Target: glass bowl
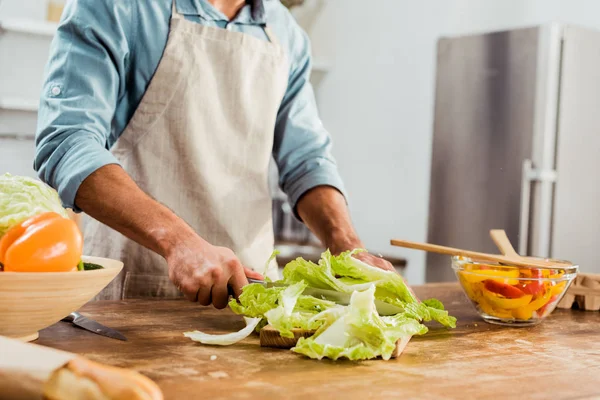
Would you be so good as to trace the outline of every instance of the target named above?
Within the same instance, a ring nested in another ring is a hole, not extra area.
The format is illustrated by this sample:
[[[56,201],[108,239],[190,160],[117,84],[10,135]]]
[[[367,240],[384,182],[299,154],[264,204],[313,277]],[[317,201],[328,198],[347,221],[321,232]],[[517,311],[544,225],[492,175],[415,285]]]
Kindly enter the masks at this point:
[[[520,267],[489,262],[474,261],[464,257],[456,257],[452,257],[452,266],[465,293],[483,319],[488,323],[511,326],[531,326],[539,323],[551,313],[568,289],[578,272],[578,266],[566,261],[550,260],[562,264],[554,269],[550,269],[530,267]],[[542,260],[538,258],[531,259]]]

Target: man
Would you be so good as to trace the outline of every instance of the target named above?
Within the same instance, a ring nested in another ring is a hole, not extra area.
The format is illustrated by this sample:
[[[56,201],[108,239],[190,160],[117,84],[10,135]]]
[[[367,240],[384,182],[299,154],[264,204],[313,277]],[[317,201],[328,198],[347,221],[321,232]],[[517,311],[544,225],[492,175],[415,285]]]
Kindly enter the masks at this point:
[[[274,246],[267,169],[272,154],[280,170],[280,181],[299,217],[333,253],[363,246],[351,225],[340,179],[331,151],[331,139],[319,120],[309,79],[311,64],[308,39],[279,1],[245,0],[69,0],[51,50],[40,107],[35,167],[42,179],[57,189],[65,205],[92,217],[85,226],[86,254],[121,259],[125,264],[125,274],[113,282],[100,296],[105,299],[147,296],[174,297],[182,293],[190,300],[223,309],[227,303],[229,286],[238,295],[249,277],[276,276],[276,269],[264,265]],[[385,269],[393,269],[388,262],[370,255],[361,255],[362,260]]]

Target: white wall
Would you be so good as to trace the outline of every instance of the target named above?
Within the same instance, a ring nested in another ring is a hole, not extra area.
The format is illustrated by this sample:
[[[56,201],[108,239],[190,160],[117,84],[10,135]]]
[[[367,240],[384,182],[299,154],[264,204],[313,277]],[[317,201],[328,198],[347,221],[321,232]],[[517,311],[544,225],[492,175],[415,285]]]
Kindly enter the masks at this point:
[[[369,249],[386,254],[405,256],[408,260],[407,278],[412,285],[424,282],[424,253],[389,246],[389,240],[395,237],[420,241],[426,241],[430,164],[433,118],[436,42],[441,35],[453,35],[531,25],[555,21],[600,28],[600,1],[590,0],[327,0],[327,4],[310,33],[315,57],[331,64],[331,70],[321,83],[318,94],[321,116],[334,138],[335,153],[350,194],[351,210],[355,225]]]

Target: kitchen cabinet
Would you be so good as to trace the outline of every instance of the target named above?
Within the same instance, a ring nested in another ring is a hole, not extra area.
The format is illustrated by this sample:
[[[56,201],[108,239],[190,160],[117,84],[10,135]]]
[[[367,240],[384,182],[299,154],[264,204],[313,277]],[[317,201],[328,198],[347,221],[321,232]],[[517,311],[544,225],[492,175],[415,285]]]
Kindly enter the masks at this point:
[[[183,300],[132,300],[90,303],[81,310],[87,316],[122,333],[128,338],[127,342],[110,339],[76,328],[69,323],[60,322],[40,332],[39,344],[79,354],[101,363],[134,369],[151,378],[159,385],[167,399],[203,398],[212,399],[257,399],[274,398],[297,399],[380,399],[391,398],[468,399],[525,398],[548,399],[598,398],[600,391],[598,383],[600,343],[597,339],[597,327],[600,322],[600,313],[575,310],[557,310],[540,325],[530,328],[512,328],[486,324],[479,317],[458,286],[454,284],[432,284],[413,288],[420,298],[439,298],[458,320],[456,329],[450,330],[433,325],[426,336],[412,338],[400,358],[389,361],[376,360],[363,362],[311,360],[286,350],[259,347],[259,338],[254,335],[235,345],[223,347],[201,345],[184,337],[183,332],[197,329],[209,333],[224,333],[241,329],[244,325],[242,318],[229,311],[203,307]]]

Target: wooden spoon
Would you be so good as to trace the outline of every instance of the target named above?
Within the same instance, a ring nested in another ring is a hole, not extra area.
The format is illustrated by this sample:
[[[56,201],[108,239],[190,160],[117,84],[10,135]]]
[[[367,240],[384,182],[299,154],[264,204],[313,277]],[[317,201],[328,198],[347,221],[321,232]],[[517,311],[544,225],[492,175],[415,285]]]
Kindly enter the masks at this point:
[[[503,264],[524,267],[551,268],[556,268],[559,264],[554,262],[518,257],[477,252],[432,244],[415,242],[396,239],[392,239],[391,244],[395,246],[420,250],[454,256],[460,256],[483,261],[497,262]]]
[[[504,230],[498,229],[494,229],[490,231],[490,235],[492,239],[502,254],[508,257],[519,259],[524,258],[518,254],[512,245]]]
[[[506,256],[515,260],[522,260],[531,264],[531,260],[536,261],[541,261],[531,257],[526,257],[519,255],[512,245],[504,230],[498,229],[490,230],[490,235],[498,248],[502,254]],[[549,266],[560,267],[567,267],[572,266],[572,264],[556,261],[545,261]]]

